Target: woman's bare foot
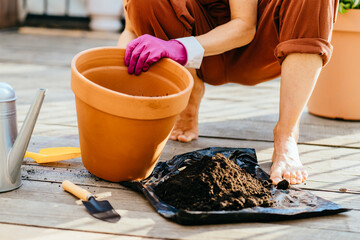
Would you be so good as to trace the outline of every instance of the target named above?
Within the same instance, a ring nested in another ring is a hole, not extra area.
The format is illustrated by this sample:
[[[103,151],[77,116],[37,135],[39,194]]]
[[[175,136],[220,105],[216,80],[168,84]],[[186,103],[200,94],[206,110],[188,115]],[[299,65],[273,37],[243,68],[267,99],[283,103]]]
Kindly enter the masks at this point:
[[[298,184],[303,182],[307,179],[308,175],[299,158],[297,144],[301,115],[307,103],[323,65],[322,58],[316,54],[292,53],[286,57],[281,66],[280,104],[279,107],[279,120],[274,130],[274,151],[272,159],[272,167],[270,173],[271,180],[276,184],[283,179],[287,180],[292,184]]]
[[[194,105],[189,103],[186,109],[179,115],[174,127],[174,128],[170,136],[171,141],[172,140],[177,140],[181,142],[189,142],[195,139],[197,139],[198,135],[198,111]]]
[[[194,79],[194,86],[190,97],[189,102],[185,110],[179,115],[172,132],[170,136],[170,140],[177,140],[181,142],[189,142],[193,140],[198,138],[198,115],[200,103],[205,91],[205,87],[203,81],[197,77],[195,69],[188,69],[192,75]]]
[[[274,150],[272,158],[272,165],[270,173],[270,177],[275,185],[282,180],[285,179],[291,184],[299,184],[303,182],[307,179],[308,175],[301,162],[299,156],[297,144],[297,133],[293,136],[281,136],[274,134]]]

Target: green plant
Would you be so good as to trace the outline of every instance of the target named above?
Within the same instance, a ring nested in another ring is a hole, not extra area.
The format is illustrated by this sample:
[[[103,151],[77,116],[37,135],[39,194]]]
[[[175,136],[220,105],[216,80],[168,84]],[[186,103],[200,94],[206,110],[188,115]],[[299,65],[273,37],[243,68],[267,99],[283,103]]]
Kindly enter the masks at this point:
[[[340,0],[339,3],[339,9],[338,9],[340,13],[346,13],[348,9],[360,9],[360,0]]]

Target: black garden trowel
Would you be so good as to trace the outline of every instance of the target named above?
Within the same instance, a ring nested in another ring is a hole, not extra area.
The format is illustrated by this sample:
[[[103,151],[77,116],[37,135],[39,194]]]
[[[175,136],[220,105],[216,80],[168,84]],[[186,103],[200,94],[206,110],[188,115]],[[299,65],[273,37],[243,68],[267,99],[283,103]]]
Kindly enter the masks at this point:
[[[78,186],[67,180],[65,180],[62,184],[63,189],[76,196],[81,199],[86,208],[91,215],[96,218],[109,222],[114,223],[119,221],[121,217],[120,216],[113,208],[109,202],[105,200],[103,201],[98,201],[94,198],[96,197],[86,190]]]

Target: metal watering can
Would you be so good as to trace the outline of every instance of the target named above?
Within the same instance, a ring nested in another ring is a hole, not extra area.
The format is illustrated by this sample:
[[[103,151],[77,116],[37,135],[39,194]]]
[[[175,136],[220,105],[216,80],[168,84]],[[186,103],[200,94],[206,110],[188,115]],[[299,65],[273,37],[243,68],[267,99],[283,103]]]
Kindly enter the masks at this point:
[[[21,165],[31,137],[39,112],[45,95],[46,89],[39,89],[38,93],[35,100],[31,106],[26,118],[18,135],[17,129],[16,108],[15,102],[16,98],[14,90],[8,83],[0,82],[0,192],[11,191],[21,186]]]

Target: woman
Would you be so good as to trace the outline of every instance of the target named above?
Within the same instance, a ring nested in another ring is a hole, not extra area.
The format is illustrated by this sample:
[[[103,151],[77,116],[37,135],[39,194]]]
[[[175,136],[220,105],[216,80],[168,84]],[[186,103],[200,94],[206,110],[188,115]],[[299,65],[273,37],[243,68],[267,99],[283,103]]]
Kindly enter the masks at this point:
[[[163,57],[168,57],[187,67],[194,78],[195,83],[188,106],[180,116],[169,139],[188,142],[198,137],[198,112],[201,99],[204,93],[204,82],[215,85],[231,82],[248,85],[254,85],[281,76],[279,119],[274,131],[274,148],[270,176],[275,184],[286,178],[292,185],[304,182],[308,175],[299,158],[297,144],[301,114],[310,96],[322,67],[329,61],[332,51],[330,42],[332,29],[337,10],[337,0],[146,0],[124,0],[126,19],[126,27],[119,40],[119,46],[126,49],[125,60],[129,73],[139,74]]]

